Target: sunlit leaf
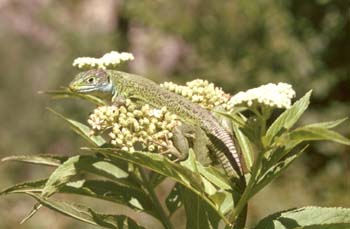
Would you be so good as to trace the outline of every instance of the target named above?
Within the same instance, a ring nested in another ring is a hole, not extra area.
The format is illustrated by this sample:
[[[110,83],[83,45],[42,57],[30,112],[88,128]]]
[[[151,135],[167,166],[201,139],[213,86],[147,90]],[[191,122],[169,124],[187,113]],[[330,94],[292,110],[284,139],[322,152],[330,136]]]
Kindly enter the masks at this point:
[[[253,229],[317,229],[345,229],[350,228],[350,209],[344,208],[333,208],[311,207],[304,207],[302,208],[289,210],[275,213],[261,220]]]
[[[202,176],[203,176],[214,185],[218,188],[214,194],[210,196],[210,199],[215,203],[217,207],[219,207],[221,212],[225,214],[226,214],[230,211],[231,211],[234,206],[233,197],[233,195],[238,196],[240,195],[238,188],[235,188],[231,180],[230,182],[230,178],[226,176],[219,172],[216,168],[212,167],[203,167],[199,165],[197,165],[198,170]]]
[[[101,146],[107,142],[100,136],[97,136],[91,135],[92,131],[93,130],[89,127],[79,122],[65,117],[61,114],[57,112],[50,108],[47,109],[68,123],[71,129],[79,135],[95,146]]]
[[[136,183],[131,179],[130,180],[122,179],[129,175],[117,166],[106,161],[103,161],[103,157],[96,155],[86,155],[78,156],[80,155],[69,158],[62,164],[56,168],[47,181],[42,191],[42,195],[46,197],[50,196],[56,192],[58,192],[61,187],[73,179],[77,175],[83,172],[89,172],[94,174],[99,175],[113,179],[119,183],[131,187],[138,187]],[[42,205],[36,205],[30,212],[22,221],[22,223],[26,221],[34,215],[41,206]]]
[[[6,161],[14,161],[23,162],[27,163],[44,165],[53,166],[58,166],[67,160],[68,158],[67,156],[63,156],[44,154],[40,154],[42,155],[18,155],[6,157],[1,159],[1,161],[5,162]]]
[[[105,180],[78,180],[73,182],[69,182],[61,186],[56,192],[61,193],[81,195],[98,199],[100,200],[104,200],[124,205],[138,211],[142,211],[155,217],[159,219],[160,218],[156,212],[154,212],[154,207],[152,202],[149,197],[142,189],[125,186],[122,186],[114,182]],[[23,183],[15,185],[0,192],[0,195],[4,195],[14,193],[25,193],[30,192],[37,193],[41,193],[48,179],[42,179],[44,180],[32,181]]]
[[[57,99],[64,99],[75,98],[79,98],[90,102],[97,105],[106,105],[106,103],[102,100],[98,98],[91,95],[78,93],[71,92],[71,91],[67,89],[62,89],[64,90],[55,90],[40,92],[38,93],[43,93],[52,96],[52,98]]]
[[[210,167],[204,167],[197,163],[197,168],[201,175],[207,178],[211,183],[215,185],[219,188],[225,190],[231,190],[232,188],[230,178],[224,175],[220,172],[214,167],[208,166]]]
[[[207,191],[212,192],[214,186],[209,184],[207,180],[205,182],[203,177],[193,171],[197,170],[193,168],[200,166],[201,165],[194,165],[193,162],[188,162],[181,165],[172,162],[167,158],[161,155],[152,153],[140,152],[135,152],[131,153],[123,151],[119,151],[115,149],[111,148],[84,148],[87,150],[99,152],[105,154],[116,157],[149,169],[153,171],[161,174],[178,182],[191,190],[198,195],[203,199],[212,207],[216,210],[222,219],[226,220],[226,219],[218,206],[216,206],[210,198],[210,194],[205,192]]]
[[[310,126],[306,126],[298,128],[294,130],[289,133],[289,140],[294,144],[306,141],[327,140],[339,143],[341,144],[350,145],[350,139],[347,138],[334,131],[327,129],[323,127],[319,127],[314,125],[312,126],[308,125]]]
[[[253,196],[262,189],[274,179],[282,173],[288,166],[304,152],[307,147],[306,145],[305,147],[298,152],[287,157],[271,166],[264,174],[260,175],[260,177],[258,181],[254,186],[250,196],[251,197]]]
[[[253,164],[254,158],[253,148],[249,140],[243,133],[236,125],[233,125],[233,130],[235,134],[235,136],[238,142],[239,147],[243,155],[243,158],[245,162],[246,168],[247,166],[248,172]]]
[[[135,188],[141,188],[140,182],[134,174],[128,171],[128,164],[126,161],[113,158],[106,156],[106,157],[96,154],[98,155],[81,155],[80,158],[79,163],[76,164],[76,169],[80,172],[86,172],[95,175],[107,178],[112,180],[120,185]]]
[[[120,228],[144,228],[137,224],[134,220],[126,216],[122,215],[111,215],[101,214],[97,213],[91,209],[84,206],[66,202],[61,201],[50,198],[49,199],[44,197],[39,194],[28,192],[27,194],[31,196],[41,203],[44,206],[68,216],[83,222],[98,226],[102,226],[102,227],[119,229]]]
[[[239,113],[245,110],[247,110],[247,108],[241,107],[237,108],[236,107],[232,113],[228,113],[223,111],[218,110],[214,110],[214,112],[218,114],[226,117],[230,119],[236,125],[240,127],[243,127],[245,125],[245,121]]]
[[[270,160],[268,164],[272,165],[278,161],[290,152],[294,148],[298,145],[304,142],[309,141],[326,140],[336,142],[341,144],[350,145],[350,139],[348,139],[334,131],[321,127],[316,124],[311,125],[303,126],[287,133],[285,133],[280,136],[276,138],[274,144],[279,146],[278,152],[273,153]]]
[[[135,152],[131,153],[124,151],[119,150],[112,148],[90,148],[86,147],[82,149],[84,149],[101,153],[105,154],[131,162],[144,167],[161,174],[165,176],[171,177],[180,182],[197,190],[201,190],[203,188],[201,179],[190,170],[178,164],[172,162],[167,158],[161,155],[152,153],[140,152]]]
[[[336,120],[333,121],[323,122],[311,124],[304,126],[305,127],[317,127],[322,128],[331,129],[339,125],[345,121],[349,119],[348,118],[345,118]]]
[[[36,192],[41,193],[47,181],[47,179],[43,179],[41,180],[24,182],[19,184],[17,184],[1,191],[0,194],[1,195],[5,195],[13,193],[19,193],[32,192]]]
[[[66,193],[82,195],[92,197],[97,199],[109,201],[124,205],[136,210],[145,212],[159,219],[160,218],[156,212],[154,212],[154,207],[148,195],[140,188],[136,188],[128,186],[123,186],[111,181],[103,180],[79,180],[67,183],[58,190],[59,193]]]
[[[67,183],[73,176],[77,175],[77,171],[75,165],[78,161],[79,163],[80,156],[75,156],[70,158],[61,165],[52,173],[47,181],[43,190],[42,194],[45,198],[53,194],[58,190],[61,185]]]
[[[106,215],[98,214],[89,209],[90,212],[93,216],[96,223],[100,225],[108,228],[127,229],[144,229],[144,227],[139,225],[136,221],[129,217],[124,215]]]
[[[89,173],[111,179],[120,185],[125,186],[132,188],[140,188],[140,186],[136,180],[135,181],[133,177],[129,179],[130,174],[124,170],[127,168],[125,162],[119,160],[117,161],[113,161],[108,158],[106,159],[100,155],[79,155],[70,158],[64,163],[55,170],[51,175],[45,187],[43,194],[48,196],[52,194],[58,190],[60,186],[70,181],[75,175],[83,173]]]
[[[288,130],[289,129],[296,123],[307,108],[308,107],[311,94],[312,91],[309,91],[300,99],[296,102],[288,109],[281,114],[273,123],[269,128],[266,133],[265,140],[267,145],[270,145],[273,139],[276,135],[281,134],[284,130]]]
[[[220,208],[220,211],[226,214],[227,214],[232,211],[235,205],[233,196],[237,196],[237,194],[233,194],[229,192],[223,190],[219,190],[221,191],[218,191],[214,194],[210,196],[211,200]]]

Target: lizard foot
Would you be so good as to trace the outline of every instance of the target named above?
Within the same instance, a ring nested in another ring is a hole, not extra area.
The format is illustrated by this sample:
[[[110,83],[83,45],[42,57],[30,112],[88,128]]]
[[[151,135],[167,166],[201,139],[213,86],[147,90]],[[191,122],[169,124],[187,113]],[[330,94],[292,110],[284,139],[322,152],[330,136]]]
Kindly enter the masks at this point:
[[[186,157],[174,146],[173,145],[168,139],[166,139],[166,143],[165,145],[163,141],[163,144],[157,141],[151,141],[155,144],[159,146],[160,146],[165,149],[165,150],[159,153],[159,154],[167,156],[168,158],[174,162],[177,162],[181,160],[184,160]]]

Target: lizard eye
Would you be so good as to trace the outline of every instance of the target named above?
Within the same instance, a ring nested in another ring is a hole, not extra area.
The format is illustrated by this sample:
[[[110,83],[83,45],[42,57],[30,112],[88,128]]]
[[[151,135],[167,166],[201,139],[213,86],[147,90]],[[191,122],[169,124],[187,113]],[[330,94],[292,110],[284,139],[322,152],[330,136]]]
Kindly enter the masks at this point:
[[[86,81],[91,84],[93,84],[95,80],[94,79],[93,77],[90,78]]]

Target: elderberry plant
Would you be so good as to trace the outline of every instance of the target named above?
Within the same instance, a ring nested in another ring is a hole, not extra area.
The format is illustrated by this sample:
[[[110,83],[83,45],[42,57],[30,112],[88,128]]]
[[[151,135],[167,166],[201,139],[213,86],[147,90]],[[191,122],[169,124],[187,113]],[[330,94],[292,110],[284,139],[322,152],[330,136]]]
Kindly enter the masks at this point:
[[[13,156],[1,159],[4,161],[17,161],[54,166],[55,170],[45,179],[37,181],[28,181],[13,186],[2,191],[1,195],[16,193],[26,194],[36,199],[37,203],[24,221],[28,219],[43,206],[83,222],[106,228],[144,228],[137,219],[126,215],[113,215],[107,212],[99,213],[90,206],[62,201],[52,196],[57,193],[81,195],[118,204],[139,212],[143,212],[159,220],[165,228],[173,228],[172,216],[178,209],[183,208],[186,214],[186,228],[244,228],[248,201],[279,175],[306,150],[310,141],[326,140],[350,146],[350,140],[331,129],[346,121],[346,118],[334,121],[296,126],[297,121],[307,109],[310,103],[311,91],[293,103],[296,94],[291,85],[285,83],[269,84],[231,95],[205,80],[197,79],[182,85],[166,82],[159,86],[180,95],[210,111],[235,139],[242,156],[242,161],[245,166],[246,187],[241,191],[236,190],[233,180],[226,176],[223,170],[208,153],[209,140],[200,129],[182,121],[165,107],[157,109],[147,104],[140,105],[128,100],[122,105],[110,105],[92,96],[78,95],[67,90],[51,91],[47,94],[69,98],[77,97],[97,105],[85,122],[73,120],[51,110],[78,134],[87,141],[83,148],[88,154],[77,154],[71,157],[44,154],[31,156]],[[305,207],[275,213],[263,219],[252,228],[256,229],[329,228],[350,228],[350,209],[342,208]],[[100,58],[85,57],[76,59],[73,65],[79,68],[89,69],[93,68],[114,69],[122,62],[134,59],[132,54],[126,53],[111,52]],[[166,179],[174,180],[174,185],[163,204],[154,190]],[[173,157],[173,150],[186,153],[187,157],[180,160]],[[177,131],[182,128],[190,131]],[[86,174],[94,174],[93,178]]]

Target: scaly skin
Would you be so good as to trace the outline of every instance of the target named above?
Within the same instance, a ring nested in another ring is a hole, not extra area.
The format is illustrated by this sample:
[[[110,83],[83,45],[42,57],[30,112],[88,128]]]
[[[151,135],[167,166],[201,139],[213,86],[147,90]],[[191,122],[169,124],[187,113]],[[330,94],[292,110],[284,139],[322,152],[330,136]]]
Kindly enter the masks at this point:
[[[118,71],[110,70],[91,70],[84,72],[78,74],[74,80],[70,83],[69,88],[74,92],[90,94],[114,103],[122,102],[126,98],[134,99],[143,103],[147,103],[154,107],[159,108],[166,106],[168,110],[180,117],[184,122],[201,127],[205,131],[209,138],[213,143],[210,148],[225,171],[230,176],[238,176],[243,179],[244,178],[238,154],[233,141],[228,132],[221,126],[213,115],[207,110],[179,95],[168,91],[152,81],[140,76]]]

